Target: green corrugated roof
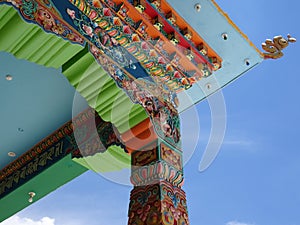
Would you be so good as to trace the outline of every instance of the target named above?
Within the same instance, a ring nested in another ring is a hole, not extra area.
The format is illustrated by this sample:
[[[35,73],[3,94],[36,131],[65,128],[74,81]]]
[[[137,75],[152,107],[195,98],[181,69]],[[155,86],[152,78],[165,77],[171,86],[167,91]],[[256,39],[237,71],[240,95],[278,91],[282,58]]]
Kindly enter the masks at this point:
[[[92,156],[90,156],[83,158],[75,158],[72,160],[83,166],[93,171],[98,173],[102,173],[121,170],[125,168],[130,168],[130,166],[131,158],[129,154],[124,154],[123,149],[117,146],[110,146],[105,153],[98,153]]]
[[[83,46],[72,44],[52,34],[48,34],[36,25],[24,22],[20,17],[17,11],[12,7],[5,5],[0,5],[0,30],[1,34],[0,51],[5,51],[10,53],[20,59],[24,59],[48,67],[58,68],[70,59],[75,54],[82,50]]]
[[[103,120],[112,122],[116,126],[120,133],[123,133],[147,118],[147,116],[142,106],[132,103],[128,96],[119,88],[117,86],[114,81],[99,65],[87,49],[84,49],[63,65],[63,73],[80,94],[87,100],[90,106],[96,110]]]

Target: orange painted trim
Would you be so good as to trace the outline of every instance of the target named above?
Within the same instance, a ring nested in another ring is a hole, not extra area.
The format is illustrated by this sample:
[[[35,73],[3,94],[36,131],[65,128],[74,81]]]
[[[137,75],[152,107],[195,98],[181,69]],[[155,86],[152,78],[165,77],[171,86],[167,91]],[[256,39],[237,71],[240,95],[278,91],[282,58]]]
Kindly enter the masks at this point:
[[[210,57],[215,57],[221,62],[222,62],[222,58],[210,47],[200,35],[200,34],[193,29],[176,11],[164,0],[161,0],[161,10],[165,13],[169,13],[167,12],[172,11],[176,17],[176,24],[182,29],[186,28],[187,27],[193,34],[193,36],[191,40],[193,42],[197,45],[203,43],[208,48],[208,52],[207,56]]]
[[[187,71],[192,70],[196,71],[198,74],[202,74],[198,67],[189,61],[185,55],[178,49],[170,43],[170,40],[166,37],[158,30],[157,30],[145,15],[140,14],[132,4],[126,1],[118,0],[114,0],[115,4],[119,4],[123,3],[128,9],[127,15],[132,19],[135,21],[139,21],[141,20],[147,25],[146,32],[149,35],[154,39],[158,37],[165,42],[165,47],[163,48],[171,54],[175,52],[180,58],[179,62]],[[196,45],[204,42],[208,49],[208,51],[211,55],[208,54],[208,57],[215,57],[221,62],[222,62],[222,58],[213,51],[206,42],[201,39],[199,35],[198,36],[199,38],[197,42],[194,42]],[[179,28],[184,28],[188,27],[190,30],[190,26],[182,19],[182,24],[185,24]],[[213,71],[213,65],[209,62],[207,64]],[[197,32],[193,30],[193,35],[197,36]],[[141,35],[137,32],[142,39],[144,39]],[[177,15],[179,19],[179,15],[177,14]],[[170,10],[168,11],[171,11],[171,7]]]
[[[127,150],[130,154],[135,151],[138,150],[151,143],[158,139],[158,137],[155,131],[152,123],[150,119],[148,118],[143,121],[129,130],[122,134],[121,135],[121,139],[122,141],[125,145]]]
[[[221,8],[215,1],[216,0],[211,0],[213,4],[221,14],[228,22],[234,29],[236,29],[237,32],[240,33],[240,34],[249,44],[251,46],[257,51],[257,54],[258,52],[263,59],[264,57],[264,56],[263,52],[259,50],[253,42],[251,42],[247,35],[242,32],[239,28],[230,18]]]

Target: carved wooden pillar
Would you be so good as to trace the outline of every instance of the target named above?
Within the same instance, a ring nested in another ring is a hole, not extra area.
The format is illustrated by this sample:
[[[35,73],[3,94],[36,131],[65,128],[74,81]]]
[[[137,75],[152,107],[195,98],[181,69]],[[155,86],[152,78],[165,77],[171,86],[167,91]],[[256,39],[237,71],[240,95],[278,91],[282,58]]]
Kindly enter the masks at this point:
[[[182,154],[181,150],[170,145],[162,139],[158,138],[153,142],[132,153],[132,168],[131,181],[134,186],[130,196],[129,217],[128,225],[167,225],[165,224],[185,225],[189,224],[185,193],[182,189],[183,181]]]

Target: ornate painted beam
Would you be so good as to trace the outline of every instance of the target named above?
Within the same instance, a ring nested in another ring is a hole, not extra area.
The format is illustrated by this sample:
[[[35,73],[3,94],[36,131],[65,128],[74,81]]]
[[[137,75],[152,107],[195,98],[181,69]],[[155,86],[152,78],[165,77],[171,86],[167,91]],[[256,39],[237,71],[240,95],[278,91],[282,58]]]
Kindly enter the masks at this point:
[[[116,130],[111,123],[103,121],[93,109],[88,109],[67,123],[36,145],[31,149],[0,171],[0,199],[7,195],[39,174],[69,154],[74,158],[86,157],[98,153],[104,153],[110,146],[114,145],[123,146],[117,137]]]

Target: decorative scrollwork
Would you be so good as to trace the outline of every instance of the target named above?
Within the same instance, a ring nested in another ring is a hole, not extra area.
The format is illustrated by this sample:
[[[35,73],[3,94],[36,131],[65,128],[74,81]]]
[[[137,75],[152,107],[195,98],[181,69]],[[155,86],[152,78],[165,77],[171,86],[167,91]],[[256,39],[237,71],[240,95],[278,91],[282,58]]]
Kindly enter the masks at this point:
[[[296,39],[292,37],[290,36],[292,35],[287,35],[287,39],[281,36],[276,36],[272,39],[274,40],[268,39],[263,43],[262,44],[262,48],[267,52],[263,54],[265,59],[272,58],[270,59],[275,59],[279,58],[283,56],[282,50],[288,46],[290,42],[291,43],[297,42],[296,41]]]
[[[36,11],[37,11],[38,4],[34,1],[30,0],[23,0],[22,3],[21,11],[22,13],[25,17],[29,17],[30,19],[34,19]]]

